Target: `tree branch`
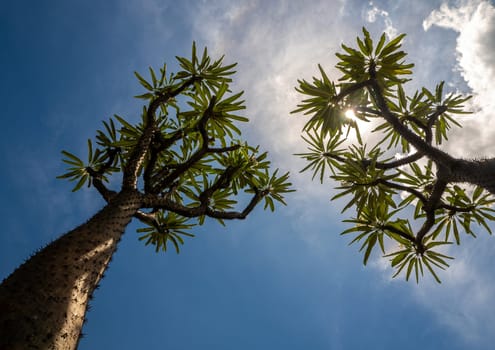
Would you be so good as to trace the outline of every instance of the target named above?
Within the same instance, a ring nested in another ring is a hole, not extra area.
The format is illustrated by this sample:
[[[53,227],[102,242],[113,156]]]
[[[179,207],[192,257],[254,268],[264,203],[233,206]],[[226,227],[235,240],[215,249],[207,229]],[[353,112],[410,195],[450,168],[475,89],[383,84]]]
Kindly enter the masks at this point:
[[[434,125],[440,116],[448,110],[449,109],[445,106],[441,105],[442,106],[437,106],[436,111],[429,116],[428,117],[428,122],[427,127],[430,129],[432,129]]]
[[[354,92],[369,86],[372,84],[372,79],[369,79],[358,83],[352,84],[349,86],[345,88],[340,90],[339,94],[338,94],[332,98],[333,102],[336,103],[340,102],[342,99]]]
[[[442,196],[447,186],[448,182],[443,180],[442,177],[437,175],[437,179],[434,185],[430,196],[427,201],[424,205],[423,208],[426,214],[426,220],[416,235],[416,243],[419,255],[423,253],[425,249],[423,243],[423,239],[425,236],[435,224],[435,211],[438,207]],[[438,174],[439,172],[441,175],[442,169],[439,169]]]
[[[209,200],[215,191],[222,189],[228,188],[236,171],[238,170],[238,167],[230,166],[225,169],[225,170],[218,178],[213,185],[203,191],[199,196],[200,203],[207,206]]]
[[[476,207],[472,205],[470,206],[464,207],[460,207],[442,203],[435,208],[438,209],[443,209],[448,210],[454,212],[469,212],[473,211]]]
[[[436,163],[446,166],[452,166],[456,159],[444,152],[434,147],[410,130],[407,126],[403,124],[397,116],[393,113],[389,109],[381,88],[373,72],[370,72],[371,77],[370,93],[374,98],[383,118],[393,127],[395,131],[401,135],[406,140],[415,147],[417,151],[425,155]]]
[[[431,144],[433,140],[433,134],[432,130],[434,126],[434,125],[438,119],[447,109],[447,107],[443,106],[438,106],[435,111],[435,112],[428,116],[428,120],[427,127],[425,130],[426,134],[425,135],[425,139],[427,143],[431,145]]]
[[[409,155],[403,158],[395,160],[396,161],[386,162],[377,162],[376,168],[386,170],[392,169],[412,163],[424,157],[424,154],[420,152],[416,152],[414,153]]]
[[[414,238],[402,231],[393,226],[389,225],[384,225],[380,227],[383,230],[387,230],[398,235],[407,240],[414,243],[415,242],[415,238]]]
[[[108,202],[118,193],[108,189],[103,182],[103,176],[106,171],[112,167],[119,152],[120,152],[120,148],[110,148],[107,151],[108,160],[96,170],[90,167],[87,167],[86,170],[92,178],[92,182],[93,186],[97,189],[101,196]]]
[[[406,165],[414,162],[422,158],[425,155],[419,152],[415,152],[415,153],[405,157],[404,158],[389,162],[385,162],[375,161],[375,168],[383,170],[389,170],[394,169],[400,166]],[[321,155],[327,157],[337,160],[342,163],[346,162],[346,158],[340,156],[329,152],[325,152]],[[366,168],[372,164],[372,160],[368,159],[361,160],[361,164]]]
[[[153,186],[153,174],[159,154],[173,145],[177,141],[184,137],[186,133],[193,131],[193,128],[182,128],[175,131],[170,137],[166,138],[163,137],[162,133],[157,131],[151,145],[151,149],[150,160],[146,166],[143,178],[144,182],[145,192],[150,193],[156,191]],[[162,178],[168,174],[170,166],[165,166],[159,173],[155,175],[155,178]]]
[[[241,147],[241,145],[237,144],[235,145],[223,147],[213,148],[208,147],[207,149],[207,153],[223,153],[235,151]]]
[[[415,124],[416,126],[426,132],[428,131],[428,126],[426,125],[416,118],[412,116],[406,115],[408,116],[404,116],[403,118],[408,121]]]
[[[403,185],[395,183],[385,180],[381,179],[377,179],[377,183],[382,184],[389,187],[400,191],[404,191],[409,193],[413,195],[420,200],[423,204],[424,206],[428,201],[428,199],[419,191],[413,188]]]
[[[157,227],[158,227],[158,223],[157,222],[154,214],[152,213],[146,213],[140,210],[139,210],[133,215],[142,222],[150,226]]]
[[[153,191],[152,180],[153,169],[155,168],[156,163],[158,159],[158,150],[155,148],[151,147],[149,160],[145,167],[143,174],[144,189],[145,193],[148,193]]]
[[[202,158],[209,150],[208,144],[209,140],[207,130],[206,128],[208,119],[212,116],[214,106],[216,102],[216,96],[213,95],[207,108],[198,122],[197,127],[199,132],[201,136],[201,146],[188,160],[183,163],[176,165],[174,170],[170,173],[166,175],[163,171],[158,174],[153,178],[157,179],[161,179],[153,186],[152,191],[154,193],[159,193],[162,189],[167,187],[167,184],[171,183],[194,164]]]
[[[95,187],[106,202],[108,202],[114,197],[117,195],[117,192],[108,189],[103,182],[101,178],[101,176],[96,175],[95,177],[93,171],[93,169],[89,168],[87,168],[88,174],[89,172],[91,177],[92,175],[92,183],[94,187]]]
[[[254,195],[248,204],[242,212],[235,212],[233,211],[229,212],[219,211],[212,209],[208,207],[206,213],[209,217],[220,219],[245,219],[247,216],[254,208],[264,195],[261,191],[256,190]]]
[[[182,138],[188,133],[193,130],[192,129],[188,127],[189,128],[181,128],[172,133],[170,137],[166,138],[165,139],[161,133],[157,133],[155,139],[157,143],[157,151],[160,152],[171,147],[174,143]]]
[[[129,160],[124,169],[122,187],[124,189],[135,189],[137,184],[137,180],[139,172],[154,136],[156,129],[155,113],[159,106],[167,102],[181,93],[196,82],[201,80],[203,78],[194,76],[188,79],[175,89],[166,91],[166,92],[160,95],[150,103],[146,112],[144,130],[137,143],[130,153]]]
[[[255,193],[248,204],[243,211],[221,211],[211,208],[210,209],[206,203],[202,203],[198,206],[192,207],[185,206],[172,200],[169,195],[161,197],[153,194],[145,194],[143,197],[143,207],[147,208],[162,209],[174,212],[175,213],[190,218],[205,215],[213,218],[222,219],[245,219],[247,216],[254,208],[259,201],[265,194],[255,188]]]

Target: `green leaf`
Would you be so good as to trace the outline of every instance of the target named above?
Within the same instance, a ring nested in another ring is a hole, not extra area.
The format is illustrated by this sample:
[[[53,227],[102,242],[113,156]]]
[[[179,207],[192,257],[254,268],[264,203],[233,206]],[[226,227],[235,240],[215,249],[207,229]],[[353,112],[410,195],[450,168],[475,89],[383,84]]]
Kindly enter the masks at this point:
[[[367,241],[367,247],[364,255],[363,264],[366,265],[368,261],[370,255],[373,249],[376,244],[377,240],[377,234],[374,234],[370,236]]]
[[[134,73],[141,85],[147,89],[149,91],[153,91],[153,87],[137,72],[135,71]]]
[[[437,282],[437,283],[441,284],[441,281],[428,261],[428,258],[424,256],[422,260],[422,261],[428,269],[433,276]]]
[[[406,249],[408,250],[403,250],[399,252],[397,252],[395,257],[393,258],[391,262],[391,266],[394,267],[403,262],[408,256],[410,252],[410,250]]]
[[[409,280],[411,273],[417,262],[417,259],[415,258],[410,258],[406,273],[406,280]],[[416,274],[417,272],[417,266],[416,268]]]
[[[375,52],[375,56],[378,56],[380,53],[386,40],[386,36],[384,32],[381,36],[379,41],[376,47]]]
[[[76,192],[77,191],[85,184],[88,179],[88,175],[85,175],[81,177],[74,188],[73,187],[72,192]]]
[[[373,48],[373,43],[369,32],[363,26],[362,30],[364,35],[364,41],[366,52],[366,56],[370,56],[372,52]]]
[[[378,56],[378,57],[382,58],[387,56],[399,48],[400,48],[400,44],[403,39],[406,35],[407,34],[400,34],[400,35],[396,37],[386,44],[384,48],[383,48]]]
[[[71,153],[68,152],[64,150],[63,149],[62,154],[68,158],[66,162],[66,163],[71,164],[82,167],[84,166],[84,162],[76,156]]]
[[[158,81],[154,71],[152,68],[153,67],[149,67],[150,74],[152,79],[153,87],[154,88],[156,88],[158,85]]]

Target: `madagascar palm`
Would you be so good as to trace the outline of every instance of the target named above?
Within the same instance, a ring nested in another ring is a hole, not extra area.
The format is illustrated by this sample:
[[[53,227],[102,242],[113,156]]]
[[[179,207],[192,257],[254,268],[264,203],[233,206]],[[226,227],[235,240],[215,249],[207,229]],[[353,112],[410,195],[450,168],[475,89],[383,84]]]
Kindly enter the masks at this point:
[[[471,97],[452,92],[445,94],[443,81],[432,91],[425,88],[407,95],[405,75],[412,74],[413,64],[405,62],[406,53],[400,50],[404,34],[390,40],[383,34],[375,46],[369,33],[363,28],[363,37],[357,39],[357,48],[342,45],[343,53],[336,53],[339,61],[335,67],[343,74],[334,82],[319,65],[321,77],[315,77],[311,82],[300,80],[297,90],[306,97],[294,112],[303,112],[311,117],[304,128],[304,139],[309,143],[309,152],[299,154],[309,162],[304,170],[311,170],[323,181],[327,168],[338,185],[334,198],[351,197],[343,211],[354,208],[354,216],[344,221],[353,225],[342,234],[356,234],[351,243],[360,242],[366,264],[374,248],[378,246],[384,255],[390,249],[388,256],[397,274],[405,272],[407,280],[414,272],[417,281],[426,269],[439,282],[435,268],[447,268],[449,258],[441,247],[454,242],[460,243],[462,231],[475,237],[474,225],[478,225],[492,233],[486,220],[494,220],[493,209],[495,189],[495,159],[469,160],[454,157],[438,147],[445,141],[452,126],[460,126],[457,116],[466,113],[464,104]],[[375,127],[368,135],[372,147],[363,142],[358,125],[372,122]],[[357,133],[353,142],[348,131],[353,129]],[[399,159],[393,157],[397,152],[405,155]],[[393,244],[387,245],[387,238]]]
[[[150,67],[150,81],[135,73],[146,92],[137,97],[146,101],[139,124],[135,125],[118,116],[104,122],[104,128],[96,133],[96,144],[88,139],[88,161],[84,162],[74,154],[64,151],[64,161],[69,167],[68,172],[60,177],[75,181],[74,192],[85,185],[96,188],[107,204],[87,222],[62,236],[35,254],[4,280],[0,286],[0,349],[74,349],[77,345],[89,300],[108,265],[129,222],[135,217],[145,225],[138,230],[144,243],[154,246],[157,251],[173,247],[177,252],[194,225],[203,224],[206,218],[213,218],[223,224],[224,220],[243,219],[261,202],[273,211],[275,201],[284,203],[283,194],[289,191],[288,174],[277,175],[277,170],[270,174],[267,154],[238,139],[240,132],[236,123],[248,120],[237,113],[244,108],[241,93],[233,93],[228,89],[235,64],[224,65],[222,58],[213,61],[205,50],[200,58],[193,44],[192,59],[177,57],[180,67],[176,74],[167,74],[165,65],[157,75]],[[116,173],[123,173],[120,188],[114,191],[108,187],[109,178]]]

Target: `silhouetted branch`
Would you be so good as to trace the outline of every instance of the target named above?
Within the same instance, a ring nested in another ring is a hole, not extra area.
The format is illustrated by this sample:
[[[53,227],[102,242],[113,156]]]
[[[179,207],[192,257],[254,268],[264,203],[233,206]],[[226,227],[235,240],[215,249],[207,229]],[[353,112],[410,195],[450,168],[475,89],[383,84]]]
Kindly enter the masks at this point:
[[[166,91],[166,92],[160,95],[151,102],[146,112],[144,129],[143,133],[130,153],[129,159],[123,173],[122,189],[135,189],[139,172],[154,136],[156,130],[155,113],[159,106],[180,94],[186,89],[203,78],[193,76],[175,89]]]
[[[221,219],[244,219],[254,208],[264,195],[261,191],[255,190],[255,193],[246,207],[241,211],[220,211],[209,207],[207,202],[205,202],[193,207],[186,206],[176,202],[168,196],[160,196],[152,194],[145,194],[143,197],[143,207],[147,208],[162,209],[170,211],[185,217],[191,217],[189,218],[198,217],[204,215],[214,218]]]

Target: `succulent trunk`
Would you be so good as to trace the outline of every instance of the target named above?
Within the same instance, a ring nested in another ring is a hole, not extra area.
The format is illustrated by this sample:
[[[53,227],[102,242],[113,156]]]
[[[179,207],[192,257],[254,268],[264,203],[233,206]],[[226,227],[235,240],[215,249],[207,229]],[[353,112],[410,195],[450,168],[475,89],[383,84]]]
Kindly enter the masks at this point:
[[[102,209],[87,222],[60,237],[34,255],[4,280],[0,286],[0,350],[35,349],[76,349],[83,324],[88,303],[110,261],[120,239],[126,227],[141,204],[140,194],[132,189],[118,194]]]
[[[482,187],[490,193],[495,195],[495,158],[489,158],[491,159],[477,160],[456,160],[452,169],[452,182],[465,182]]]

